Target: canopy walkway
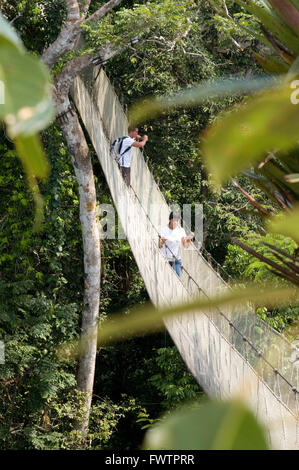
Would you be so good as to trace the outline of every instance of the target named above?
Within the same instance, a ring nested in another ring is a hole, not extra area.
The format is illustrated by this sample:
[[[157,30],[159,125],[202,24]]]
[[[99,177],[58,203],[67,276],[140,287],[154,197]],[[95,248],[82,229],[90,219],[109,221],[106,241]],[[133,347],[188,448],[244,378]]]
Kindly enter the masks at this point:
[[[207,394],[224,399],[240,394],[261,421],[267,425],[269,442],[273,449],[296,449],[299,443],[298,404],[298,349],[260,319],[248,305],[209,310],[202,314],[195,312],[165,320],[166,327],[190,371]],[[73,89],[73,98],[97,154],[107,180],[116,209],[152,302],[157,307],[168,306],[189,301],[196,296],[212,297],[229,287],[200,251],[193,246],[183,250],[183,275],[179,278],[158,249],[158,234],[162,226],[166,226],[170,210],[151,173],[140,151],[135,147],[131,170],[131,187],[127,189],[116,163],[109,154],[111,142],[116,138],[127,134],[127,119],[115,93],[104,71],[96,68],[91,68],[76,78]]]

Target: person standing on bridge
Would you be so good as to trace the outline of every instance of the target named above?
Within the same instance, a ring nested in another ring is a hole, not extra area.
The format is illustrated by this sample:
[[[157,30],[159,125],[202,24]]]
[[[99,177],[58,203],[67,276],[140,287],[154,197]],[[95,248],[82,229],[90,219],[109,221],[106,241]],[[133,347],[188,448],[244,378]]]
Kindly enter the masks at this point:
[[[148,140],[147,134],[142,137],[138,135],[138,127],[130,126],[128,129],[128,136],[123,137],[119,152],[120,156],[118,160],[118,165],[121,171],[123,177],[128,187],[130,186],[130,169],[133,151],[132,147],[143,148]]]
[[[180,225],[180,214],[175,213],[171,212],[169,217],[169,221],[168,225],[163,228],[160,233],[159,243],[159,247],[163,255],[167,258],[169,263],[173,268],[176,272],[179,277],[181,276],[181,266],[182,262],[181,257],[181,242],[185,248],[189,246],[191,241],[194,237],[194,233],[191,232],[187,237],[185,231]]]

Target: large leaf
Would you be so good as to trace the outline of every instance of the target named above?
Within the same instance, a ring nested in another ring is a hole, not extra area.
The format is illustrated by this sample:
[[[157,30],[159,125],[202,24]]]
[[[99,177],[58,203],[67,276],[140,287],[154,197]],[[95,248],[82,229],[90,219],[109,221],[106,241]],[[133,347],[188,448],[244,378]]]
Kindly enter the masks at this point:
[[[0,12],[0,70],[1,92],[4,88],[4,103],[0,105],[0,118],[6,121],[9,135],[13,138],[18,135],[31,135],[44,128],[50,123],[54,116],[54,107],[51,100],[50,93],[50,75],[47,69],[41,61],[35,57],[27,55],[21,42],[14,30]]]
[[[294,31],[297,36],[299,36],[299,12],[293,4],[288,0],[284,0],[283,2],[280,0],[269,0],[269,2],[275,9],[279,14],[286,24]]]
[[[297,35],[293,33],[291,29],[282,21],[279,21],[278,17],[268,10],[259,6],[252,1],[248,2],[241,0],[236,0],[237,3],[242,6],[248,11],[254,15],[261,23],[264,27],[268,29],[271,33],[275,35],[278,40],[283,44],[291,51],[297,55],[299,54],[299,43]]]
[[[21,42],[14,30],[0,13],[0,90],[1,94],[0,113],[0,119],[5,121],[9,136],[14,140],[17,151],[26,172],[28,182],[34,198],[36,211],[35,216],[35,230],[39,227],[43,217],[42,200],[38,187],[36,178],[45,179],[48,175],[49,167],[39,139],[35,133],[46,127],[54,117],[54,108],[50,96],[50,75],[46,68],[37,58],[27,55]]]
[[[186,108],[200,105],[212,99],[214,100],[233,95],[246,94],[268,88],[277,84],[277,79],[269,77],[258,78],[247,80],[235,80],[227,79],[215,80],[214,82],[208,81],[204,82],[199,86],[185,89],[171,95],[166,95],[157,97],[153,97],[137,102],[129,111],[129,118],[130,122],[139,124],[148,120],[153,119],[160,115],[166,111],[170,111],[175,108],[180,107]]]
[[[22,43],[20,39],[14,30],[9,24],[9,22],[3,18],[3,17],[0,12],[0,47],[6,46],[7,47],[8,46],[17,50],[21,53],[25,51],[25,50]]]
[[[242,402],[238,400],[223,402],[212,401],[196,407],[195,404],[184,407],[178,411],[174,412],[168,417],[158,424],[154,426],[146,433],[143,448],[148,449],[187,450],[262,450],[268,449],[265,431],[257,421],[253,415]]]
[[[245,104],[236,107],[228,113],[226,113],[205,133],[206,141],[203,147],[209,169],[217,184],[225,183],[231,175],[263,158],[265,154],[278,148],[282,151],[292,149],[299,139],[299,130],[298,107],[291,102],[291,88],[286,84],[278,88],[267,91],[247,100]]]
[[[279,75],[288,72],[289,67],[283,62],[279,60],[272,56],[264,57],[256,53],[253,53],[253,54],[257,61],[258,61],[265,71],[271,74],[277,74]]]
[[[269,231],[286,235],[292,238],[299,244],[299,204],[290,213],[286,214],[280,214],[272,219],[269,223],[267,227]]]
[[[34,57],[20,54],[19,52],[9,47],[0,47],[0,79],[4,84],[4,94],[5,102],[0,107],[0,118],[4,119],[7,125],[9,135],[13,138],[23,133],[30,134],[42,129],[54,116],[54,111],[50,100],[49,91],[49,75],[45,68],[39,60]]]

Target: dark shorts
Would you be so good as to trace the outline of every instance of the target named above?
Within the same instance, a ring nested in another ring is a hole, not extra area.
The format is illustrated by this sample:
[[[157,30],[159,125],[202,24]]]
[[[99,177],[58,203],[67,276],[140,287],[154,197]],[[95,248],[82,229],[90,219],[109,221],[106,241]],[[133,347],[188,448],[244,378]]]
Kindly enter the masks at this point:
[[[118,165],[118,166],[120,170],[122,175],[125,182],[128,187],[130,186],[130,167],[124,167],[119,164]]]

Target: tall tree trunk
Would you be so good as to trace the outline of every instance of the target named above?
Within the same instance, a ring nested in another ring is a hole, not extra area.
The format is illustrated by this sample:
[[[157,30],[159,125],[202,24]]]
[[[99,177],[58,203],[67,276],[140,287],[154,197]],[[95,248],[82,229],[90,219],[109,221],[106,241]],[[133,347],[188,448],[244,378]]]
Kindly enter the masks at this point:
[[[81,347],[77,380],[77,389],[83,393],[80,409],[83,409],[83,416],[75,422],[75,428],[81,431],[83,438],[87,435],[88,429],[94,379],[97,343],[97,325],[100,297],[100,279],[101,261],[99,228],[97,222],[96,192],[94,182],[94,175],[88,146],[76,112],[70,110],[69,92],[70,86],[76,75],[90,65],[92,57],[88,54],[71,59],[57,77],[53,91],[58,115],[64,115],[64,119],[60,120],[60,125],[68,145],[79,189],[80,211],[80,218],[82,231],[84,258],[84,272],[85,276],[84,289],[84,303],[82,317]],[[117,53],[117,49],[113,49],[109,45],[104,47],[103,57],[110,57]]]
[[[78,57],[73,58],[62,70],[56,78],[56,84],[53,98],[55,99],[58,115],[66,112],[67,119],[63,120],[60,125],[68,145],[79,189],[80,211],[80,218],[82,231],[84,258],[84,303],[82,315],[82,346],[79,362],[79,366],[77,378],[77,389],[83,393],[83,418],[77,420],[74,427],[82,432],[83,437],[87,435],[93,388],[97,345],[97,325],[100,297],[100,275],[101,265],[99,229],[97,221],[96,193],[92,165],[87,143],[76,113],[68,112],[69,104],[69,89],[76,75],[91,63],[92,57],[87,53]],[[114,8],[120,4],[123,0],[109,0],[104,4],[88,18],[87,16],[91,0],[64,0],[67,8],[67,17],[56,40],[43,52],[42,59],[50,70],[64,53],[75,50],[81,35],[80,26],[87,21],[98,21]],[[102,57],[111,56],[118,52],[108,44],[100,51]]]
[[[81,431],[84,438],[88,431],[89,417],[91,405],[95,368],[97,344],[97,325],[100,297],[100,277],[101,263],[99,230],[97,219],[96,192],[92,164],[87,143],[76,113],[67,113],[68,119],[60,125],[66,139],[69,148],[76,177],[78,184],[80,204],[80,217],[83,241],[84,261],[84,303],[82,317],[82,347],[79,360],[79,367],[77,377],[77,389],[83,393],[83,417],[77,420],[74,427]],[[58,106],[58,111],[67,109],[69,102],[68,98],[63,98],[62,106]]]

